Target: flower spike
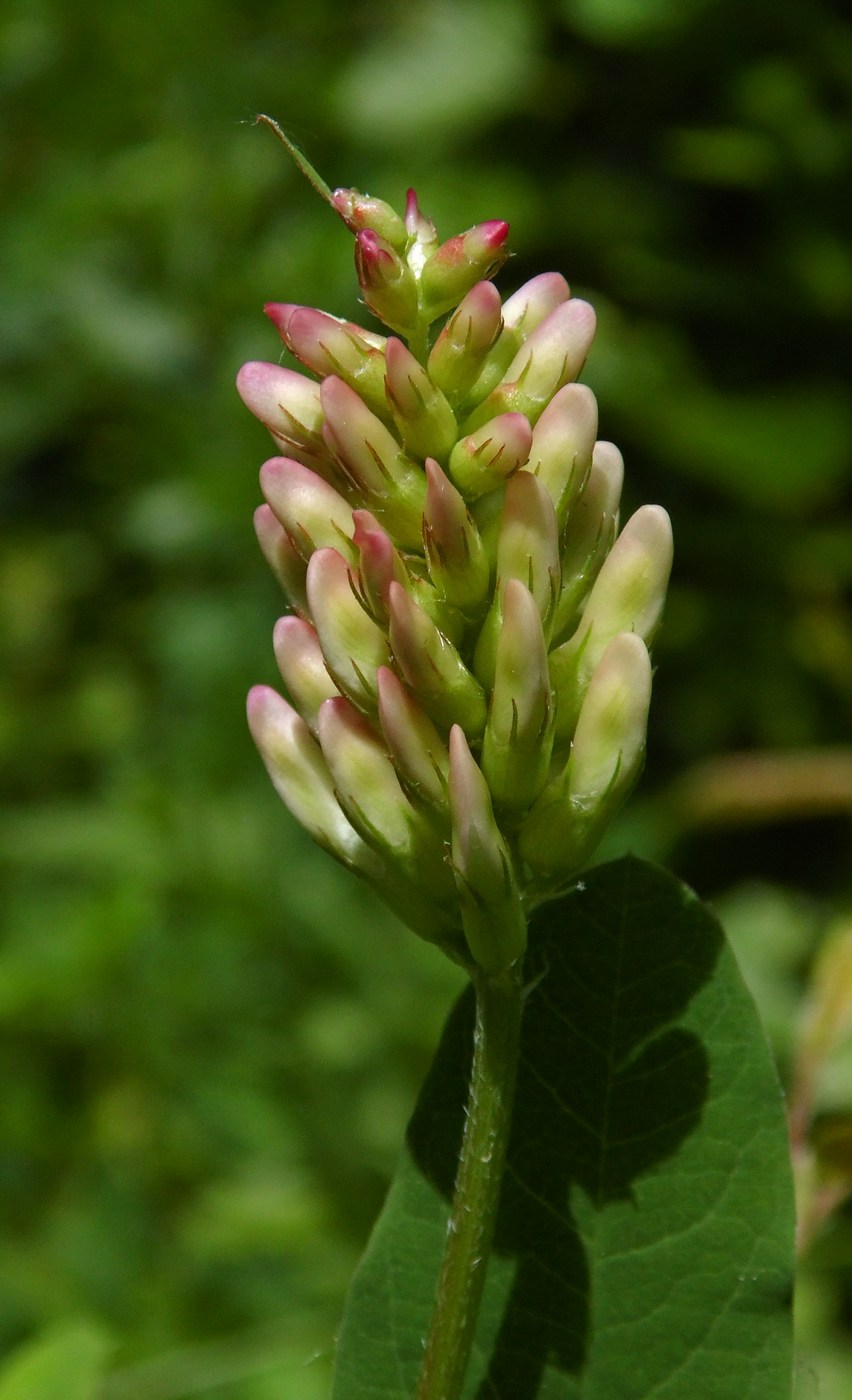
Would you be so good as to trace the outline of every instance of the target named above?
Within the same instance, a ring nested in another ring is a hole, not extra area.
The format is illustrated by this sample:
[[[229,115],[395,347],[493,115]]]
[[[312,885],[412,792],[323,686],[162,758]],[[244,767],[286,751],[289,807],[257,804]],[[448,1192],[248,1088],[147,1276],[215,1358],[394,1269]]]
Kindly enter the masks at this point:
[[[240,370],[238,391],[281,451],[261,468],[265,504],[255,514],[258,540],[294,611],[275,624],[274,650],[290,702],[260,686],[249,697],[250,726],[278,792],[315,838],[370,883],[409,925],[468,969],[498,978],[524,955],[528,910],[562,886],[585,861],[641,771],[651,684],[649,645],[659,623],[671,561],[671,531],[665,510],[644,506],[617,535],[623,463],[617,447],[597,440],[597,407],[591,390],[577,382],[594,335],[595,313],[555,271],[533,277],[504,301],[491,279],[507,256],[508,223],[493,219],[443,241],[410,189],[404,211],[352,189],[330,190],[301,157],[301,168],[353,234],[356,269],[363,299],[386,329],[373,331],[316,309],[281,301],[265,309],[305,373],[257,361]]]

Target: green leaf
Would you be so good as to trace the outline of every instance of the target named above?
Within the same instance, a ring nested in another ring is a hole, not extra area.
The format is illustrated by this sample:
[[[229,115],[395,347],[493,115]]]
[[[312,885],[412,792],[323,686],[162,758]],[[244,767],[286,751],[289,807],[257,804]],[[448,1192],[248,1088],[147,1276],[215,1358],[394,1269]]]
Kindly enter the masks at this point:
[[[761,1026],[720,927],[692,892],[665,872],[630,858],[596,869],[533,919],[515,1118],[496,1236],[465,1397],[488,1400],[789,1400],[791,1385],[790,1301],[793,1243],[793,1197],[781,1092]],[[406,1147],[382,1215],[351,1288],[339,1345],[334,1400],[409,1400],[414,1391],[442,1247],[464,1105],[473,1002],[466,992],[452,1014],[409,1127]]]
[[[102,1333],[91,1325],[82,1322],[61,1324],[26,1344],[18,1350],[0,1373],[0,1400],[94,1400],[101,1380],[109,1345]]]

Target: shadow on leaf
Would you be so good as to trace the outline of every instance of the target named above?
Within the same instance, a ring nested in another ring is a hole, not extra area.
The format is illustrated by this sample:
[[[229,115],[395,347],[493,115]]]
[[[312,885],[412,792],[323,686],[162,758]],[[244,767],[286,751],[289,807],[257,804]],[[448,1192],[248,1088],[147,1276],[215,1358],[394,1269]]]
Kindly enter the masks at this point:
[[[722,946],[722,933],[704,908],[672,881],[662,899],[658,879],[645,889],[647,866],[628,860],[608,869],[605,881],[595,871],[566,898],[540,912],[533,921],[527,971],[531,988],[525,1012],[513,1127],[494,1245],[497,1255],[514,1263],[477,1400],[535,1400],[547,1366],[574,1377],[582,1373],[590,1342],[590,1263],[575,1220],[579,1200],[596,1216],[613,1203],[631,1200],[635,1182],[674,1154],[698,1126],[709,1088],[708,1055],[699,1037],[675,1023],[712,972]],[[455,1008],[409,1129],[409,1148],[418,1167],[449,1201],[462,1129],[473,1025],[473,994],[465,993]],[[623,887],[613,889],[614,871]],[[614,905],[624,916],[613,919]]]

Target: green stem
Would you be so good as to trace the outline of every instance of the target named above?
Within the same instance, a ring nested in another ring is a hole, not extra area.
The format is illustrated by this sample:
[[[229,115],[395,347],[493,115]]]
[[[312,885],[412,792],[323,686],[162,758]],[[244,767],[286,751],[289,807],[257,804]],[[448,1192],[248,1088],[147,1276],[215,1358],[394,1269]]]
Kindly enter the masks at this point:
[[[522,1001],[521,970],[515,966],[494,977],[474,972],[476,1003],[474,1050],[465,1125],[434,1310],[415,1400],[459,1400],[472,1347],[494,1231],[509,1134],[518,1060]]]

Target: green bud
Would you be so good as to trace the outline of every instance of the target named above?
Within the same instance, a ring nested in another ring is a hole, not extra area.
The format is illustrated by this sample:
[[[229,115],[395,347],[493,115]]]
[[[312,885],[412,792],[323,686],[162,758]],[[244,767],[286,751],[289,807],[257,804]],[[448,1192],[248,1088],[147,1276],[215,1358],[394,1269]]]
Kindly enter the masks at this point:
[[[401,451],[399,444],[385,426],[364,404],[356,393],[337,377],[331,376],[325,379],[321,387],[321,401],[325,416],[323,435],[341,471],[347,478],[351,493],[372,511],[397,545],[418,550],[422,544],[422,517],[426,493],[426,482],[423,470]]]
[[[255,686],[249,693],[247,704],[249,728],[277,793],[296,819],[320,845],[353,871],[372,879],[381,876],[382,864],[346,818],[337,800],[331,775],[321,751],[305,722],[280,695],[267,686]]]
[[[494,800],[500,807],[521,810],[527,808],[538,795],[547,780],[553,736],[551,691],[545,639],[538,605],[526,586],[517,579],[508,579],[503,594],[502,623],[496,648],[495,675],[482,749],[482,767]]]
[[[556,307],[527,338],[505,372],[504,378],[488,396],[469,416],[462,425],[462,432],[470,433],[493,417],[506,412],[522,412],[534,424],[555,393],[565,384],[576,378],[582,368],[595,332],[595,312],[587,302],[574,298]]]
[[[485,601],[490,580],[490,565],[480,535],[463,499],[434,460],[426,459],[427,493],[423,525],[423,536],[430,577],[438,593],[452,606],[464,613],[474,614],[481,609]]]
[[[536,476],[548,491],[554,504],[559,532],[563,531],[571,509],[586,483],[590,472],[597,428],[597,406],[593,393],[585,385],[571,383],[559,390],[542,413],[533,433],[527,471]]]
[[[344,558],[335,549],[320,549],[311,557],[307,573],[307,594],[311,614],[329,673],[339,690],[363,710],[374,711],[376,704],[376,672],[379,666],[390,663],[390,654],[387,636],[371,618],[357,596],[352,576]]]
[[[291,459],[278,457],[268,460],[262,467],[260,473],[261,488],[270,506],[295,547],[306,563],[317,548],[334,547],[350,562],[354,562],[356,556],[352,538],[354,528],[351,508],[335,489],[310,469]]]
[[[523,858],[536,874],[564,878],[588,861],[604,830],[633,787],[643,766],[652,677],[651,664],[646,645],[636,633],[621,633],[610,641],[590,680],[577,721],[569,762],[565,771],[545,788],[522,825],[518,844]]]
[[[441,813],[446,812],[449,755],[445,744],[431,720],[393,671],[384,667],[378,671],[378,705],[380,722],[388,749],[404,782],[417,797]]]
[[[428,373],[433,383],[442,390],[453,407],[462,401],[481,373],[484,363],[502,329],[502,311],[499,293],[492,283],[481,280],[469,291],[437,337],[428,360]]]
[[[672,561],[672,541],[670,520],[662,506],[641,507],[630,519],[601,567],[583,611],[581,621],[573,637],[552,652],[550,658],[551,677],[557,696],[557,726],[559,739],[565,740],[573,730],[587,686],[610,641],[620,632],[633,631],[646,642],[651,641],[661,618]]]
[[[452,824],[452,856],[466,939],[474,960],[488,975],[496,975],[524,955],[527,934],[526,917],[509,850],[495,821],[487,782],[472,756],[463,730],[456,724],[451,730],[449,747],[450,759],[449,796]]]
[[[365,230],[373,230],[399,253],[404,253],[408,238],[404,222],[393,208],[383,200],[361,193],[354,189],[337,188],[332,195],[331,202],[349,229],[356,235]]]
[[[532,430],[527,418],[522,413],[507,413],[491,419],[455,445],[449,457],[448,474],[469,501],[492,491],[527,462],[532,440]]]
[[[269,566],[294,608],[303,615],[307,612],[306,575],[307,564],[267,503],[257,508],[254,514],[254,526],[259,545]]]
[[[417,283],[409,265],[392,246],[370,228],[357,233],[355,244],[355,262],[358,279],[366,304],[375,315],[394,331],[407,336],[418,327],[419,316]]]
[[[300,714],[315,734],[318,710],[323,702],[339,693],[328,672],[315,628],[307,620],[289,615],[279,619],[273,631],[273,647],[279,670],[288,692]]]
[[[426,712],[436,724],[448,730],[454,722],[460,724],[473,739],[483,732],[486,715],[485,695],[480,685],[464,664],[455,647],[399,584],[392,583],[389,590],[390,622],[389,634],[390,646],[398,669]]]
[[[451,238],[437,249],[425,262],[420,279],[423,316],[428,323],[455,307],[476,283],[495,274],[508,255],[508,250],[505,246],[510,227],[504,221],[492,220],[478,225],[464,233]]]
[[[322,377],[335,374],[358,393],[370,409],[386,422],[392,419],[385,393],[385,355],[386,339],[349,322],[315,309],[296,305],[269,303],[264,309],[277,328],[286,346],[309,370]]]
[[[524,341],[549,314],[570,297],[570,290],[564,278],[559,273],[545,273],[531,279],[508,298],[502,309],[502,331],[485,359],[479,376],[471,388],[468,400],[472,406],[482,401],[499,384]]]
[[[446,457],[456,441],[457,426],[454,414],[443,393],[433,385],[424,368],[397,338],[388,339],[386,358],[386,390],[394,420],[406,451],[415,457]]]
[[[571,508],[564,534],[561,564],[561,588],[553,619],[551,641],[554,646],[572,634],[578,624],[581,607],[616,537],[619,507],[623,478],[623,459],[618,449],[609,442],[596,442],[589,476],[578,499]]]

